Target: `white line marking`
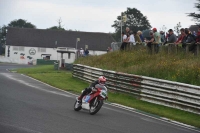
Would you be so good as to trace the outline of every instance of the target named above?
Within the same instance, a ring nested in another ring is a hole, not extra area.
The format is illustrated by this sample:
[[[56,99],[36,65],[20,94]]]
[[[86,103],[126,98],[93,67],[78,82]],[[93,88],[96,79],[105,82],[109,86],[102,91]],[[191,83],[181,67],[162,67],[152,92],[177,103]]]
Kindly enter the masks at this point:
[[[72,97],[70,95],[64,94],[54,91],[50,91],[37,86],[33,85],[29,83],[26,83],[25,81],[18,79],[14,78],[12,75],[1,73],[3,75],[8,78],[18,82],[25,85],[36,89],[44,92],[52,93],[58,95],[59,95],[67,97]]]
[[[78,95],[68,92],[64,90],[62,90],[58,88],[55,87],[43,82],[28,76],[23,74],[20,75],[22,75],[36,81],[48,86],[55,89],[69,94],[77,97]]]

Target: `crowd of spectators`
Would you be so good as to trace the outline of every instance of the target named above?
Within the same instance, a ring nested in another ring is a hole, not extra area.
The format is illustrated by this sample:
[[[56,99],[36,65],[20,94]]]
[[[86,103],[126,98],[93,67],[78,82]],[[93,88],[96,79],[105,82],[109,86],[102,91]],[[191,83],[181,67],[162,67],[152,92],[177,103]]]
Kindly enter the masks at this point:
[[[159,48],[159,46],[164,45],[170,44],[174,44],[175,46],[179,44],[182,44],[182,48],[184,48],[185,49],[187,44],[191,44],[189,46],[189,51],[195,52],[197,44],[200,44],[200,27],[198,28],[198,32],[196,33],[195,31],[191,32],[188,28],[184,28],[180,29],[180,32],[181,34],[177,36],[172,29],[169,29],[168,32],[167,31],[165,36],[165,32],[162,31],[158,32],[156,28],[154,28],[149,32],[149,36],[148,39],[143,37],[143,35],[141,31],[133,31],[128,28],[130,27],[126,27],[126,31],[124,32],[122,32],[122,43],[120,49],[123,50],[129,49],[135,45],[138,44],[146,45],[147,47],[151,49],[152,45],[153,45],[157,44],[155,48],[155,51],[158,52]]]

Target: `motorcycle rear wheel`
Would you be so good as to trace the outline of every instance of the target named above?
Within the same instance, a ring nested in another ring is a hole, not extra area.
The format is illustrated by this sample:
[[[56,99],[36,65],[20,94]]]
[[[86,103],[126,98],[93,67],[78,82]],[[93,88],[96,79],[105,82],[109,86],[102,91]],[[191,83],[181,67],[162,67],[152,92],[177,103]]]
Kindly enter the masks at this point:
[[[74,105],[74,110],[77,111],[81,110],[82,109],[81,105],[77,105],[79,104],[77,100]]]
[[[98,100],[97,103],[96,102],[94,106],[93,103],[90,107],[89,113],[92,115],[96,114],[101,108],[103,104],[103,100]]]

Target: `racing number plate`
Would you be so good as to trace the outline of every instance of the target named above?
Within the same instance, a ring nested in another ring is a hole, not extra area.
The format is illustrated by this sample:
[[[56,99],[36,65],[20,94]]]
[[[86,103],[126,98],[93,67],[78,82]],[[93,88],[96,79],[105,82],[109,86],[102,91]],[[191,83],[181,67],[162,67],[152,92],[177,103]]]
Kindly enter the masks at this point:
[[[101,95],[104,99],[107,95],[107,92],[106,91],[102,91],[101,94]]]

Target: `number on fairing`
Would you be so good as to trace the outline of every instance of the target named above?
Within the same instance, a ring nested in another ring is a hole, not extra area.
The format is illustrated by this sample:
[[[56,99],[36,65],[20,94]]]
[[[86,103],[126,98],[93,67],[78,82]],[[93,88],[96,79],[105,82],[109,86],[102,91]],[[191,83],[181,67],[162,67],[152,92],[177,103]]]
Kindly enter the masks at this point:
[[[101,95],[104,99],[107,95],[107,92],[104,90],[101,91]]]

